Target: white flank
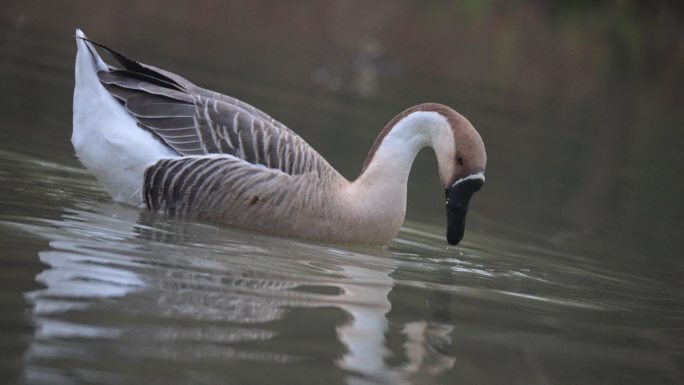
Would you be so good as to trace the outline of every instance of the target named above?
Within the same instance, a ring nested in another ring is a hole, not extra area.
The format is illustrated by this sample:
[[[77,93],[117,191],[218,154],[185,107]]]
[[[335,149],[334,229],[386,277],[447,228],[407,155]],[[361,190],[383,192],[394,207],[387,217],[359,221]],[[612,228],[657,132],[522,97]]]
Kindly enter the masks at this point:
[[[77,29],[76,34],[77,52],[75,68],[75,85],[73,101],[73,132],[71,140],[80,161],[99,181],[115,201],[138,205],[142,204],[143,177],[145,168],[162,158],[178,157],[178,155],[153,137],[151,133],[137,126],[136,122],[103,86],[98,79],[97,72],[108,70],[106,65],[89,44],[80,38],[85,36],[82,31]]]

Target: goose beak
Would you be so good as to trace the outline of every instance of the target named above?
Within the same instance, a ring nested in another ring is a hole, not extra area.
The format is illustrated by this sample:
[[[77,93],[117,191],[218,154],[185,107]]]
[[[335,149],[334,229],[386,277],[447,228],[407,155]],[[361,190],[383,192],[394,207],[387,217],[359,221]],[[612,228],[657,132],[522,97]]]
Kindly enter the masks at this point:
[[[460,179],[445,190],[446,199],[447,221],[447,242],[451,245],[456,245],[462,240],[465,229],[465,223],[469,202],[472,196],[476,191],[480,190],[484,183],[484,174],[480,172]]]

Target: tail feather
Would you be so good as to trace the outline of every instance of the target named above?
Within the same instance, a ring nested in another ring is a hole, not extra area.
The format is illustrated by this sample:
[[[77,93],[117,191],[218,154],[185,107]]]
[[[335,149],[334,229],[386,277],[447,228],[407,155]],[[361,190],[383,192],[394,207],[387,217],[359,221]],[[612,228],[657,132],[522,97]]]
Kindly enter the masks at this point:
[[[82,30],[76,28],[75,38],[83,40],[86,49],[90,52],[90,57],[94,60],[94,64],[98,72],[99,71],[109,71],[109,66],[104,62],[95,49],[86,37]]]
[[[139,127],[136,121],[120,102],[103,86],[98,75],[114,72],[98,55],[93,44],[85,36],[82,31],[77,30],[75,36],[78,49],[75,66],[75,84],[73,104],[73,126],[72,141],[78,158],[99,181],[115,200],[138,205],[142,203],[141,191],[144,171],[146,167],[162,158],[172,158],[178,156],[175,152],[161,142],[148,131]]]
[[[112,49],[105,45],[89,39],[85,35],[79,36],[77,35],[76,37],[83,40],[88,43],[90,48],[94,45],[108,52],[123,68],[131,77],[135,77],[145,81],[178,90],[182,90],[183,88],[179,83],[167,76],[141,63],[135,61]],[[95,52],[93,55],[99,57]]]

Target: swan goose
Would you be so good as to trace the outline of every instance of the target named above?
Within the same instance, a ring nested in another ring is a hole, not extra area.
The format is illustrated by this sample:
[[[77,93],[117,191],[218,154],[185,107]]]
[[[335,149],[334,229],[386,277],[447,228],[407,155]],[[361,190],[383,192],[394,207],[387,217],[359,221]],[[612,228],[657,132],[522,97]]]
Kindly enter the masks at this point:
[[[171,214],[197,217],[258,231],[326,242],[374,244],[386,244],[397,234],[404,220],[409,171],[419,150],[427,146],[434,148],[438,160],[439,174],[446,196],[448,243],[456,245],[463,237],[466,213],[471,195],[483,186],[486,154],[482,139],[466,118],[445,105],[428,103],[411,107],[394,117],[378,135],[356,180],[348,181],[298,135],[263,112],[237,99],[199,87],[173,73],[134,61],[100,44],[87,39],[82,30],[77,30],[72,142],[79,159],[115,200]],[[122,68],[107,65],[95,50],[96,46],[109,52]]]

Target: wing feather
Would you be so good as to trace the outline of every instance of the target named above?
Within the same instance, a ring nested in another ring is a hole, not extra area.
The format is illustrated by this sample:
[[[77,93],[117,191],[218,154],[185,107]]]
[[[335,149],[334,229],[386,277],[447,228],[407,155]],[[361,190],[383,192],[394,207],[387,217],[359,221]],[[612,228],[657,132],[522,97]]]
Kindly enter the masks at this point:
[[[288,188],[293,192],[298,191],[297,184],[287,183],[291,178],[301,178],[305,175],[294,176],[286,174],[281,171],[251,164],[230,155],[207,155],[160,160],[146,170],[144,180],[144,191],[145,203],[149,209],[179,215],[190,215],[211,218],[230,218],[230,221],[247,220],[257,203],[270,205],[282,203]]]
[[[126,109],[136,120],[140,126],[152,132],[164,143],[183,156],[218,154],[232,155],[252,164],[273,168],[292,175],[312,172],[319,173],[333,168],[311,146],[295,133],[279,122],[252,106],[232,97],[198,87],[176,74],[134,61],[103,46],[97,45],[111,53],[124,68],[120,69],[113,68],[98,73],[100,81],[109,92],[124,105]]]

